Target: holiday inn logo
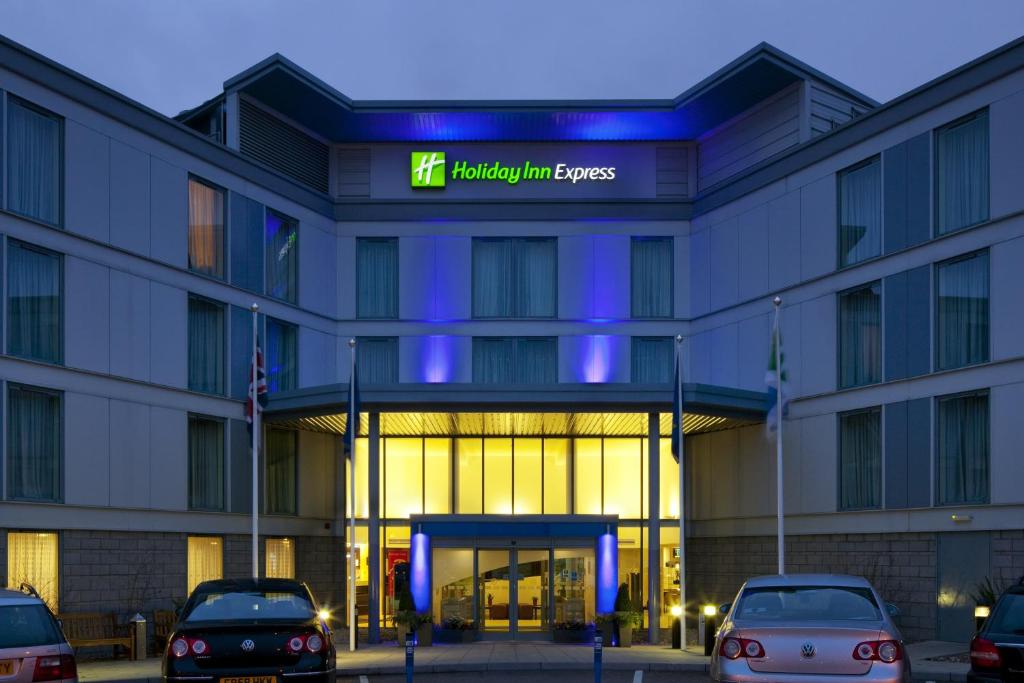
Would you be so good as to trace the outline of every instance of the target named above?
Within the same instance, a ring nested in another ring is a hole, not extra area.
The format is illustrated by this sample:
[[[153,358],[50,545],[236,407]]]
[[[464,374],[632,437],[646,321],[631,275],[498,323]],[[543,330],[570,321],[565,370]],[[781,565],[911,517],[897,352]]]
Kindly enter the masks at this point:
[[[411,152],[411,187],[416,188],[444,188],[446,183],[445,158],[445,152]]]

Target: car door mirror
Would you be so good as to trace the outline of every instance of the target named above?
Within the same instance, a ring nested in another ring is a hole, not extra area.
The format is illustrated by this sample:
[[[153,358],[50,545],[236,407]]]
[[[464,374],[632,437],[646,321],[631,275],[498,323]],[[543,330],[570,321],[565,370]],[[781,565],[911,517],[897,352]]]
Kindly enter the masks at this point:
[[[897,618],[901,615],[901,611],[895,604],[891,603],[886,603],[886,608],[888,615],[892,618]]]
[[[718,608],[720,613],[724,615],[730,611],[732,604],[730,603],[723,603]]]

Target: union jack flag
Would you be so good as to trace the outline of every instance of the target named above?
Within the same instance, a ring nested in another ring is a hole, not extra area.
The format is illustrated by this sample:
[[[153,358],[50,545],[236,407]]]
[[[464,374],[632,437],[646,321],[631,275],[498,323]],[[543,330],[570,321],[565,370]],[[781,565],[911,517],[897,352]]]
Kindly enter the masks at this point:
[[[258,409],[261,410],[266,407],[268,400],[268,393],[263,355],[261,350],[257,342],[256,355],[256,363],[257,399]],[[250,366],[249,377],[249,381],[245,413],[247,424],[251,432],[253,418],[253,370]]]

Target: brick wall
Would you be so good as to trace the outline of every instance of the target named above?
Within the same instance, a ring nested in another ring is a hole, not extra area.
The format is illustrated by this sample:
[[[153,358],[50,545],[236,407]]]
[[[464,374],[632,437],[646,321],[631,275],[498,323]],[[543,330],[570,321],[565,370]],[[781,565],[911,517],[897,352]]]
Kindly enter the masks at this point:
[[[786,567],[789,572],[838,573],[858,575],[868,578],[886,601],[896,604],[902,612],[898,622],[905,638],[910,641],[935,638],[936,604],[936,538],[932,533],[902,533],[898,534],[847,534],[792,536],[786,538]],[[777,573],[776,539],[772,536],[761,537],[692,538],[687,541],[687,560],[688,602],[698,604],[731,602],[745,579],[761,574]]]
[[[992,531],[991,550],[992,555],[991,562],[993,583],[1001,587],[1016,583],[1024,578],[1024,530]]]
[[[296,573],[298,577],[307,582],[315,597],[322,604],[337,608],[343,605],[345,593],[344,586],[344,549],[343,540],[338,537],[298,537],[296,544]]]

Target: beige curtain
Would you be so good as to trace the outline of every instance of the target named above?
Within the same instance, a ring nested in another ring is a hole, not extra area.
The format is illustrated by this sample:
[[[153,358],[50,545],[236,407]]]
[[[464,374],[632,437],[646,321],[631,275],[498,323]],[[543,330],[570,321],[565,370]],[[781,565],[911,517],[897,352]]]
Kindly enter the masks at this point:
[[[188,593],[192,592],[198,584],[204,581],[223,578],[223,543],[221,538],[215,537],[189,536],[188,541],[188,563],[187,567]]]
[[[8,536],[8,586],[16,589],[24,582],[31,584],[54,612],[58,612],[58,538],[56,533],[10,532]]]
[[[190,178],[189,183],[189,266],[191,270],[220,278],[224,278],[224,199],[222,191]]]
[[[280,578],[295,579],[294,540],[287,538],[277,538],[275,539],[266,539],[266,549],[265,570],[267,578]]]

